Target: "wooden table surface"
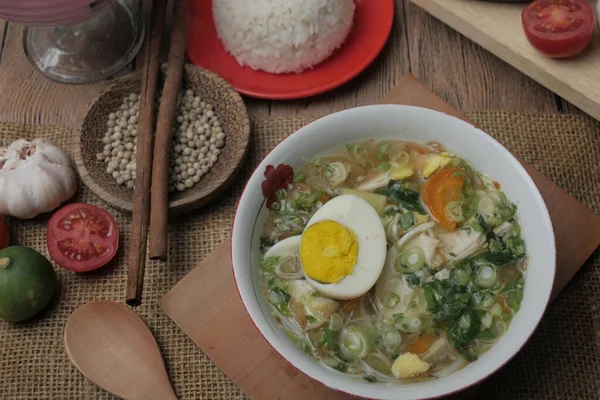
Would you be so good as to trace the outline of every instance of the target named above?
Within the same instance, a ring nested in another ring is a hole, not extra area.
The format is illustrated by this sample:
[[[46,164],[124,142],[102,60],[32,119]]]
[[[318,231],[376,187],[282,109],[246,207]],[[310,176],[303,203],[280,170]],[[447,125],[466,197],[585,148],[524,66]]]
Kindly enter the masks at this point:
[[[563,112],[570,113],[582,113],[576,108],[493,55],[456,32],[406,0],[396,0],[396,14],[392,33],[384,50],[374,63],[355,79],[339,88],[319,96],[293,101],[270,101],[245,98],[250,116],[321,115],[352,107],[374,103],[399,81],[404,74],[410,72],[454,106],[463,111],[488,109],[543,113]],[[0,121],[39,124],[79,126],[91,101],[107,85],[108,81],[90,85],[67,85],[55,83],[41,76],[30,64],[24,53],[22,43],[23,26],[0,21]]]

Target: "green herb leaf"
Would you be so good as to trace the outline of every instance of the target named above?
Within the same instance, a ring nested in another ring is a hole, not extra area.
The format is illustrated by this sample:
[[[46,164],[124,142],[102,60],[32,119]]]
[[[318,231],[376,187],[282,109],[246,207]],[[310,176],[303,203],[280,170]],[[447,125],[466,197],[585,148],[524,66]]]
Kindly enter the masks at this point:
[[[294,183],[298,183],[304,181],[305,177],[305,174],[301,172],[297,172],[294,176]]]
[[[418,276],[417,276],[413,273],[407,273],[409,274],[405,274],[405,280],[407,284],[412,285],[418,285],[420,284],[420,280]]]
[[[397,181],[391,180],[388,185],[387,190],[387,195],[393,200],[400,204],[405,209],[410,211],[414,211],[422,214],[426,214],[425,210],[420,202],[420,197],[418,192],[409,188],[407,184],[402,181]]]

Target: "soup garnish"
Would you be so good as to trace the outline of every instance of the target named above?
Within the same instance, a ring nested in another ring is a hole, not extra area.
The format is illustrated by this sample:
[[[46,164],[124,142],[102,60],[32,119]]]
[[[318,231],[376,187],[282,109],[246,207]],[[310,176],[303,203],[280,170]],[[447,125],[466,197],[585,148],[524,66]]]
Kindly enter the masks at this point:
[[[526,251],[517,218],[517,207],[507,199],[499,184],[435,143],[419,144],[394,140],[348,143],[344,148],[312,160],[295,173],[289,165],[268,166],[263,192],[268,199],[268,216],[261,235],[261,255],[260,266],[264,295],[275,317],[289,336],[301,349],[327,367],[372,382],[406,382],[439,378],[456,371],[485,353],[506,331],[523,298]]]

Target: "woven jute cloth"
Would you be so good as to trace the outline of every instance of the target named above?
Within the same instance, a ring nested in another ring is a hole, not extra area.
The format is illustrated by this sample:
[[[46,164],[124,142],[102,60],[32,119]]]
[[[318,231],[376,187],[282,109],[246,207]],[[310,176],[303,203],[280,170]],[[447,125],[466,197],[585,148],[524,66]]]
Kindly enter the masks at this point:
[[[241,391],[168,317],[157,305],[158,300],[231,233],[231,220],[244,183],[261,158],[282,139],[311,120],[303,117],[254,120],[250,153],[244,167],[224,196],[207,207],[170,222],[168,263],[147,262],[143,304],[135,310],[152,330],[161,348],[172,381],[180,399],[231,399],[246,398]],[[63,347],[63,333],[68,317],[78,307],[92,300],[105,299],[122,302],[124,298],[129,244],[130,217],[112,209],[98,200],[84,187],[80,187],[75,200],[95,204],[111,211],[118,221],[122,238],[118,255],[110,265],[92,273],[75,274],[56,267],[61,290],[48,308],[32,321],[19,324],[10,324],[0,321],[0,399],[111,399],[115,398],[88,382],[69,361]],[[597,251],[549,308],[535,334],[522,350],[510,363],[481,386],[477,397],[488,399],[600,399],[600,258]],[[469,118],[595,212],[600,214],[600,125],[584,116],[532,115],[487,111],[467,113]],[[3,145],[16,138],[47,137],[66,149],[70,147],[72,131],[67,128],[22,126],[0,123],[0,141]],[[30,221],[8,220],[13,243],[35,248],[47,256],[45,231],[48,215]]]

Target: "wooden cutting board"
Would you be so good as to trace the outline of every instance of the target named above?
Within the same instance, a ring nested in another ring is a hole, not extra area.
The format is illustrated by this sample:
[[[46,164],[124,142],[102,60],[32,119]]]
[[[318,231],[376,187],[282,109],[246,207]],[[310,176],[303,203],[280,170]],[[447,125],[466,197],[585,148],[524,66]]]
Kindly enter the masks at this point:
[[[346,399],[350,397],[332,390],[311,379],[295,369],[276,353],[257,331],[245,310],[237,292],[233,279],[230,256],[230,241],[226,240],[159,301],[159,305],[196,344],[251,398],[269,400],[283,398],[290,400],[319,399]],[[553,293],[553,299],[600,244],[600,217],[588,209],[530,166],[523,163],[536,183],[548,207],[555,231],[557,250],[557,271]],[[415,105],[437,110],[464,119],[464,116],[424,86],[413,75],[408,75],[379,102],[381,103]],[[474,394],[474,390],[459,395],[462,400]]]
[[[532,48],[525,37],[521,22],[521,12],[528,3],[506,3],[477,0],[410,0],[410,1],[514,67],[575,105],[593,117],[600,120],[600,47],[600,33],[597,28],[588,47],[578,56],[562,60],[551,59],[542,55]],[[595,8],[596,0],[588,0]]]

